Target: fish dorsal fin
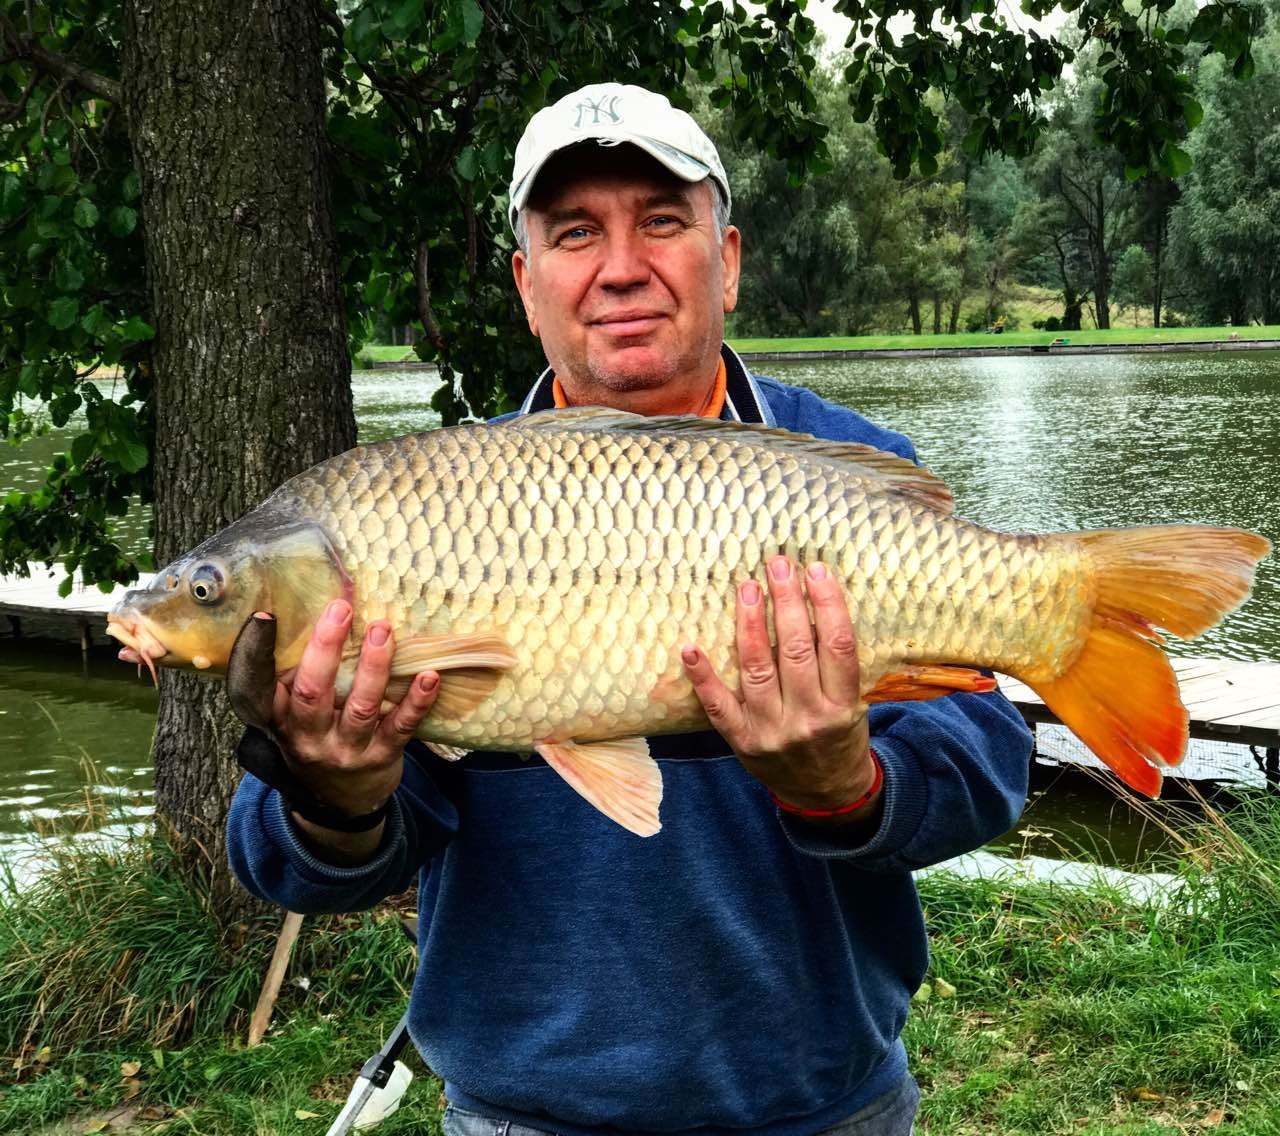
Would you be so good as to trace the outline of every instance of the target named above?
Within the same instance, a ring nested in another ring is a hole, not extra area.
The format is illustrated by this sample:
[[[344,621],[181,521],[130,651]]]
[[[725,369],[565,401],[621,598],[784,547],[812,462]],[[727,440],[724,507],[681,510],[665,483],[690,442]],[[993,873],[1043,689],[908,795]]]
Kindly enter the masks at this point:
[[[645,416],[607,407],[591,406],[542,411],[505,422],[500,425],[541,433],[592,431],[620,433],[635,432],[657,435],[699,435],[793,453],[868,481],[880,490],[900,493],[941,512],[950,513],[953,505],[951,491],[938,476],[902,457],[866,444],[821,439],[776,427],[692,416]]]

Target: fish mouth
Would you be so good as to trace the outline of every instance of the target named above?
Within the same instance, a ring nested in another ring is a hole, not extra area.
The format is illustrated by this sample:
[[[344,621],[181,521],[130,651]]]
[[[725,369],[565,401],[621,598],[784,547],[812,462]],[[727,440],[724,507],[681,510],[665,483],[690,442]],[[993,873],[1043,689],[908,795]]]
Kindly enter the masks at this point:
[[[121,643],[124,649],[120,655],[126,661],[138,663],[139,675],[144,664],[147,668],[154,683],[158,688],[158,677],[155,666],[156,661],[164,658],[169,652],[165,646],[151,631],[140,616],[129,612],[110,612],[107,617],[107,634]]]

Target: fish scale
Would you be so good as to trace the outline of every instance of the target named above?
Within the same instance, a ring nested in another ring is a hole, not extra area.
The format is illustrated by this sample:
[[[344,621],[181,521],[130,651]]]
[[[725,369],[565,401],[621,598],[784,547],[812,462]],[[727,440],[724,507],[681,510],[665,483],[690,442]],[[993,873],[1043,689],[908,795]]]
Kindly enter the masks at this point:
[[[708,723],[678,655],[682,644],[697,643],[729,688],[737,687],[736,588],[782,552],[803,567],[820,560],[834,571],[845,591],[856,631],[862,695],[866,701],[922,699],[995,688],[984,667],[1018,677],[1130,785],[1154,796],[1162,769],[1182,759],[1188,720],[1155,627],[1193,638],[1246,599],[1267,540],[1239,529],[1184,525],[1037,535],[999,533],[952,515],[950,494],[937,478],[902,458],[856,444],[830,442],[767,427],[689,418],[644,418],[602,408],[580,408],[419,434],[354,449],[297,476],[255,509],[159,573],[149,590],[128,593],[110,616],[108,629],[139,661],[228,672],[234,703],[270,726],[260,666],[236,663],[233,645],[263,607],[275,616],[266,662],[287,682],[329,600],[347,598],[354,614],[337,693],[349,691],[365,627],[376,618],[390,621],[397,643],[386,698],[402,698],[415,672],[438,670],[440,690],[418,733],[427,740],[464,749],[536,750],[574,790],[633,833],[656,833],[662,778],[642,739],[648,735],[701,729]]]
[[[537,434],[517,425],[440,431],[358,448],[282,488],[279,504],[313,511],[353,581],[354,640],[371,619],[390,619],[399,638],[495,629],[507,640],[519,661],[465,718],[430,718],[422,731],[433,740],[455,745],[528,749],[553,734],[583,740],[706,728],[706,718],[680,668],[678,648],[697,641],[730,686],[736,684],[735,589],[745,578],[762,575],[767,558],[781,550],[805,565],[822,559],[840,570],[854,613],[866,689],[896,663],[980,661],[1006,670],[1030,662],[1033,649],[1018,646],[1016,630],[1032,612],[1026,604],[1011,620],[992,619],[991,557],[1004,575],[1030,572],[1060,581],[1045,590],[1049,609],[1074,585],[1069,565],[1022,548],[1036,538],[998,536],[889,492],[858,475],[765,446],[731,445],[707,436],[602,434],[584,430]],[[652,689],[664,678],[677,692],[655,702]],[[414,492],[390,493],[409,472]],[[510,598],[494,626],[499,588]],[[1063,620],[1062,643],[1079,637]],[[594,677],[588,686],[573,680],[585,670]],[[482,511],[467,506],[488,496]],[[413,513],[390,509],[399,500]]]

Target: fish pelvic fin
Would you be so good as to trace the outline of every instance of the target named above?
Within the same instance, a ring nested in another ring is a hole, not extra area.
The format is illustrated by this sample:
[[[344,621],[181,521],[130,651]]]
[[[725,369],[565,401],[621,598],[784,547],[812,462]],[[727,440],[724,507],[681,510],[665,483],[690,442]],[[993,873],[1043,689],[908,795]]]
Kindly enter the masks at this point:
[[[504,671],[516,665],[517,659],[506,640],[498,634],[482,632],[406,638],[396,643],[386,697],[396,702],[403,698],[414,675],[426,670],[438,671],[441,685],[431,712],[445,718],[462,718],[493,692]]]
[[[1086,638],[1070,665],[1055,678],[1024,678],[1054,713],[1133,789],[1150,797],[1158,797],[1164,769],[1182,761],[1188,736],[1188,715],[1180,697],[1176,676],[1159,643],[1156,625],[1189,639],[1215,624],[1249,595],[1256,564],[1271,548],[1264,537],[1239,529],[1181,525],[1077,533],[1068,538],[1082,543],[1095,569],[1095,606]]]
[[[985,693],[996,689],[997,683],[994,678],[972,668],[941,665],[912,665],[883,675],[864,697],[867,703],[894,701],[921,701],[930,700],[958,692]]]
[[[594,743],[546,742],[535,746],[536,752],[586,801],[627,830],[641,837],[652,836],[660,830],[659,810],[663,789],[661,770],[650,754],[644,738],[628,738]]]

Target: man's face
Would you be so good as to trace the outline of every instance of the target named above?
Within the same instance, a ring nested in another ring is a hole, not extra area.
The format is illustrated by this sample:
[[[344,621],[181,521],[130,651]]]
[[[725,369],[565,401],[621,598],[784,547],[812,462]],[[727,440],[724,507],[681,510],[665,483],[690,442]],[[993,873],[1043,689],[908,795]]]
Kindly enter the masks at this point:
[[[516,252],[512,267],[532,332],[540,337],[549,362],[575,401],[606,401],[608,391],[628,397],[607,400],[636,410],[672,409],[688,385],[690,397],[703,393],[714,374],[723,332],[724,314],[736,305],[740,236],[730,227],[721,242],[715,234],[712,182],[686,183],[632,145],[613,148],[590,147],[557,156],[542,169],[528,208],[529,253]]]

